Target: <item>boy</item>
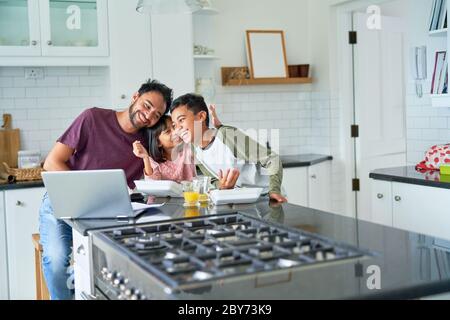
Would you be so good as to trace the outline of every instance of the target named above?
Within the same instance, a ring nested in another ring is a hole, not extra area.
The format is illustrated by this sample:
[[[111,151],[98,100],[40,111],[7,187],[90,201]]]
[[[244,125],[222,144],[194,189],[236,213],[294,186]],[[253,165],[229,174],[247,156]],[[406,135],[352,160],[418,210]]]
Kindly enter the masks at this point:
[[[209,129],[209,116],[207,107],[203,97],[193,94],[187,94],[180,97],[173,102],[170,111],[177,134],[182,138],[185,143],[193,143],[196,159],[203,174],[218,179],[218,188],[223,189],[231,189],[236,186],[243,187],[262,187],[265,193],[269,193],[270,199],[280,202],[288,202],[281,194],[281,187],[283,170],[279,156],[260,145],[238,129],[230,126],[222,126],[217,131]]]

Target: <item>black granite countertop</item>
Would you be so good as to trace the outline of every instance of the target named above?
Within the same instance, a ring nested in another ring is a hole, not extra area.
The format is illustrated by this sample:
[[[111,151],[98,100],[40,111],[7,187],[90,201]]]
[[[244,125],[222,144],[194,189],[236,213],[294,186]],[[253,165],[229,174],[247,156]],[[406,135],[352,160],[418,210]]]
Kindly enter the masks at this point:
[[[311,154],[301,154],[299,155],[294,155],[280,156],[282,164],[283,164],[283,168],[291,168],[311,166],[317,164],[327,161],[333,160],[332,156],[327,155]]]
[[[414,166],[404,166],[406,167],[401,167],[381,169],[376,170],[370,173],[370,178],[386,181],[413,184],[433,187],[450,189],[450,176],[441,175],[439,171],[417,171]]]
[[[401,299],[410,299],[450,292],[450,242],[432,237],[404,231],[358,220],[289,204],[270,204],[266,198],[253,205],[235,205],[193,209],[187,209],[182,206],[182,200],[172,199],[156,199],[157,203],[166,203],[162,208],[154,209],[135,220],[123,221],[109,220],[69,221],[68,223],[79,232],[86,235],[92,230],[153,222],[159,219],[177,219],[239,212],[274,223],[307,231],[372,252],[375,256],[368,256],[362,259],[326,264],[314,267],[308,267],[277,281],[258,286],[259,281],[267,280],[248,277],[232,284],[215,285],[199,293],[182,293],[172,298],[189,299],[358,299],[364,298]],[[370,289],[372,270],[380,270],[381,289]]]
[[[0,191],[4,191],[20,189],[45,187],[44,186],[43,181],[39,180],[41,181],[20,182],[11,184],[0,184]]]

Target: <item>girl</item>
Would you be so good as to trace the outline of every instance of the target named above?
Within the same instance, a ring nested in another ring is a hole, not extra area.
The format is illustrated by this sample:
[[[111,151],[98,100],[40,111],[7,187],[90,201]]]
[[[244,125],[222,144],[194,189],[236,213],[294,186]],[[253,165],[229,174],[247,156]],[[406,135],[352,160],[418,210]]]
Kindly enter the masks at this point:
[[[140,141],[133,142],[133,153],[144,161],[144,174],[146,179],[157,180],[169,180],[178,182],[185,181],[192,181],[196,174],[196,170],[194,162],[194,158],[190,145],[184,143],[179,136],[174,133],[171,116],[163,116],[155,126],[149,129],[149,153],[143,146]],[[217,128],[222,125],[217,116],[215,106],[210,106],[211,122]]]
[[[143,146],[140,141],[133,142],[133,153],[144,161],[144,173],[146,179],[157,180],[171,180],[179,183],[182,181],[191,181],[195,176],[195,167],[190,146],[183,143],[179,137],[175,135],[172,129],[172,120],[170,116],[163,116],[156,125],[149,130],[149,153]]]

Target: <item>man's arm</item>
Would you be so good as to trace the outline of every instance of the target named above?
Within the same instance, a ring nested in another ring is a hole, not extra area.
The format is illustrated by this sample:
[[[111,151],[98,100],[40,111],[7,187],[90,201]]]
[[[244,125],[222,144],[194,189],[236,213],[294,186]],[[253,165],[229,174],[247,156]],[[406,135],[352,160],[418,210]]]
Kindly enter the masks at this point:
[[[44,166],[44,170],[49,171],[69,171],[70,169],[67,164],[70,158],[74,153],[75,150],[71,148],[64,144],[57,142],[56,144],[50,152],[45,161]]]

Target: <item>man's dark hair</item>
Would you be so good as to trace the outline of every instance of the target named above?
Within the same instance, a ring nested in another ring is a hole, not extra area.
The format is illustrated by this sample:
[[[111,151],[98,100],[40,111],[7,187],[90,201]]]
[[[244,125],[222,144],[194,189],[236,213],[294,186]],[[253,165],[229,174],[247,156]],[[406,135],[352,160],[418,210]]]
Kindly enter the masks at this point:
[[[191,94],[186,94],[176,99],[172,104],[170,110],[171,113],[176,109],[181,106],[187,106],[187,109],[191,111],[196,115],[203,110],[206,114],[206,118],[205,123],[208,128],[209,126],[210,121],[209,116],[209,114],[207,106],[203,97],[199,95],[190,93]]]
[[[166,115],[161,117],[157,123],[152,127],[148,129],[149,143],[149,154],[156,163],[162,163],[166,161],[164,154],[163,148],[159,146],[159,137],[163,131],[168,130],[168,120],[172,124],[171,116]]]
[[[156,80],[149,79],[146,83],[142,84],[138,92],[140,96],[146,93],[151,92],[159,92],[163,97],[166,103],[166,107],[165,114],[167,114],[172,103],[173,97],[173,90],[169,88],[165,85],[161,83]]]

